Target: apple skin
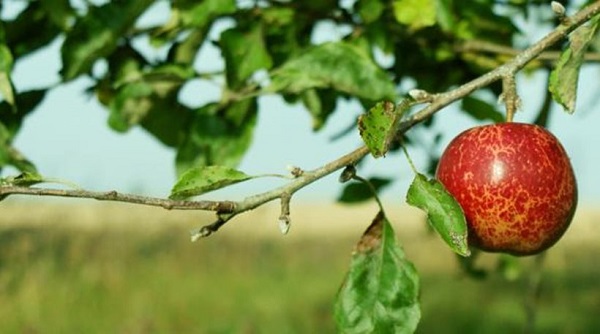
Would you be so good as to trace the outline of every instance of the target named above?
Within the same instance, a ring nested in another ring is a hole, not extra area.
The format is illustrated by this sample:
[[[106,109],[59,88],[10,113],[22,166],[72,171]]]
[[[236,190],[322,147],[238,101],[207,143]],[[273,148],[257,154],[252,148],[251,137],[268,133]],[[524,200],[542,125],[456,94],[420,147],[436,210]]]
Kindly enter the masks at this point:
[[[520,256],[537,254],[550,247],[558,241],[571,223],[577,204],[577,187],[574,173],[569,159],[564,149],[556,137],[545,129],[536,125],[510,122],[472,128],[463,132],[451,141],[441,157],[436,173],[437,178],[455,198],[463,209],[468,227],[470,245],[485,251],[507,253]]]

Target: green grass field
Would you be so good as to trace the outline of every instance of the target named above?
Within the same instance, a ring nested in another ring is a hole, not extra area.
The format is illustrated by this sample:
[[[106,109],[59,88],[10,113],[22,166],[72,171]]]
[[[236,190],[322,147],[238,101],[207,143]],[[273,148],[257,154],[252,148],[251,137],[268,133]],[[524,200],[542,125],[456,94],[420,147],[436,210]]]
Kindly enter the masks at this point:
[[[362,220],[361,216],[350,213],[348,217],[337,217],[337,211],[321,213],[323,225],[330,219],[353,225],[349,230],[337,231],[338,226],[319,227],[321,223],[303,227],[294,225],[290,235],[283,237],[277,236],[275,224],[260,224],[276,211],[258,212],[238,226],[229,226],[210,238],[194,243],[189,242],[186,230],[203,222],[190,223],[191,218],[198,219],[198,213],[171,213],[154,209],[136,210],[125,207],[97,206],[93,209],[74,209],[68,206],[49,206],[14,209],[4,206],[0,223],[0,333],[334,333],[332,306],[336,291],[344,276],[354,242],[368,222],[348,222],[350,216]],[[452,255],[437,238],[424,230],[399,226],[396,230],[409,258],[413,259],[421,274],[422,316],[419,333],[521,333],[525,323],[524,301],[527,294],[527,275],[532,259],[522,261],[523,274],[511,282],[492,272],[486,280],[472,280],[459,270]],[[598,239],[586,232],[571,234],[548,254],[537,307],[536,333],[592,333],[600,331],[600,272]],[[494,269],[496,256],[485,255],[480,264],[489,269]],[[253,222],[256,233],[244,232]],[[585,219],[585,224],[594,223],[596,215]],[[270,235],[259,232],[267,229],[275,231]]]

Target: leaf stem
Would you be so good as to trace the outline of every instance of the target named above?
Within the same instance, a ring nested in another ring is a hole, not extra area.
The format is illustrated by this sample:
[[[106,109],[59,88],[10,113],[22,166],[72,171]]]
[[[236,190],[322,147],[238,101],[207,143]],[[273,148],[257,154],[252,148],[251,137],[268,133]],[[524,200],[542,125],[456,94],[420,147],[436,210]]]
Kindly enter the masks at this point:
[[[371,192],[380,209],[380,212],[384,214],[385,217],[385,212],[383,204],[377,193],[377,190],[370,181],[358,175],[354,175],[353,178],[355,180],[361,182],[366,185]]]
[[[406,157],[411,169],[415,175],[418,174],[418,171],[413,162],[404,144],[405,143],[401,143],[401,147],[403,152]]]

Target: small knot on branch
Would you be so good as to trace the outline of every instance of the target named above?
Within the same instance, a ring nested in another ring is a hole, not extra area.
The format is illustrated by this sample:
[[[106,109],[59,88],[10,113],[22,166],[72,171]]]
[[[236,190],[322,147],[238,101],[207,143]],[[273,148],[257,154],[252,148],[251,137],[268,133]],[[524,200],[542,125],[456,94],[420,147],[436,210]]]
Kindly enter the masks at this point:
[[[554,13],[560,22],[564,24],[564,23],[568,23],[567,21],[566,10],[564,6],[560,3],[556,1],[552,1],[551,4],[551,8]]]
[[[116,200],[119,196],[118,192],[114,190],[110,190],[112,191],[107,191],[105,194],[105,198],[108,200]]]
[[[278,221],[278,225],[281,233],[284,235],[285,235],[288,233],[291,226],[291,219],[289,215],[285,215],[287,216],[280,216]]]
[[[356,169],[354,165],[347,165],[340,175],[338,180],[339,180],[340,183],[344,183],[352,179],[356,176]]]
[[[235,202],[231,201],[220,201],[214,203],[214,207],[210,209],[212,210],[210,211],[216,211],[218,215],[219,214],[226,214],[231,213],[235,210],[236,204]]]
[[[433,101],[435,97],[435,95],[421,89],[411,89],[408,93],[409,96],[418,103],[428,103]]]
[[[194,242],[201,238],[204,238],[209,236],[218,231],[220,227],[224,225],[226,222],[226,220],[219,218],[218,220],[211,224],[203,226],[203,227],[190,231],[191,239],[192,242]]]
[[[303,175],[304,174],[304,170],[299,167],[290,165],[286,167],[290,172],[293,177],[297,178]]]

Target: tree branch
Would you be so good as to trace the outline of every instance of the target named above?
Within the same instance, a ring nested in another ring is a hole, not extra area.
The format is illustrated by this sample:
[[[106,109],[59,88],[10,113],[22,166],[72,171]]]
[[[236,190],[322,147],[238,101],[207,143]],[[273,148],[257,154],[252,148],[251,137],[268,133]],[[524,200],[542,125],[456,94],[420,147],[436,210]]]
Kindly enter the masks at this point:
[[[477,89],[487,86],[494,82],[516,73],[548,48],[567,37],[569,33],[588,21],[595,15],[600,13],[600,1],[597,1],[575,14],[539,41],[530,47],[518,54],[511,60],[497,68],[453,90],[447,92],[434,95],[434,99],[429,105],[418,112],[405,122],[401,123],[399,130],[402,133],[407,130],[415,124],[432,115],[439,110],[453,102],[470,94]]]
[[[232,201],[197,201],[175,200],[121,193],[114,191],[107,191],[101,192],[78,189],[73,190],[69,189],[55,189],[31,187],[8,185],[0,186],[0,200],[10,195],[20,195],[43,196],[60,197],[81,198],[94,199],[102,201],[111,201],[135,204],[159,207],[169,210],[199,210],[214,211],[218,213],[228,213],[234,211],[236,203]]]
[[[99,192],[80,190],[71,190],[25,187],[8,184],[0,186],[0,199],[15,194],[41,196],[51,196],[85,198],[162,207],[166,209],[191,210],[202,210],[213,211],[217,213],[217,221],[213,223],[192,231],[192,240],[207,236],[213,233],[238,214],[248,211],[276,199],[280,199],[282,203],[282,216],[289,220],[289,200],[295,192],[324,177],[350,165],[354,165],[369,153],[369,149],[364,145],[355,150],[314,170],[296,172],[292,181],[275,189],[251,196],[239,201],[186,201],[165,199],[118,193],[117,191]],[[419,102],[428,103],[425,107],[400,123],[397,130],[399,137],[415,125],[430,117],[439,110],[479,89],[499,80],[504,80],[509,83],[513,80],[515,74],[531,61],[542,54],[546,49],[565,38],[568,34],[600,12],[600,1],[597,1],[562,22],[557,28],[535,44],[523,51],[515,55],[513,59],[501,66],[453,90],[437,94],[428,94],[428,99]]]
[[[461,52],[481,52],[514,57],[522,52],[523,50],[516,49],[509,46],[503,45],[481,40],[469,40],[456,46],[454,51]],[[534,58],[545,63],[551,63],[557,61],[561,55],[561,51],[544,51]],[[584,56],[584,60],[588,62],[600,62],[600,53],[596,52],[587,52]]]
[[[340,169],[353,164],[365,157],[370,152],[366,146],[361,146],[355,150],[323,166],[311,171],[304,171],[296,178],[287,184],[269,191],[251,196],[235,203],[233,211],[228,213],[220,214],[219,219],[226,222],[239,214],[253,209],[259,206],[276,199],[282,199],[282,205],[290,205],[286,202],[286,198],[290,198],[295,192],[324,177]],[[203,227],[191,231],[192,240],[210,235],[219,228],[207,230]],[[282,213],[289,212],[289,208],[282,207]]]

